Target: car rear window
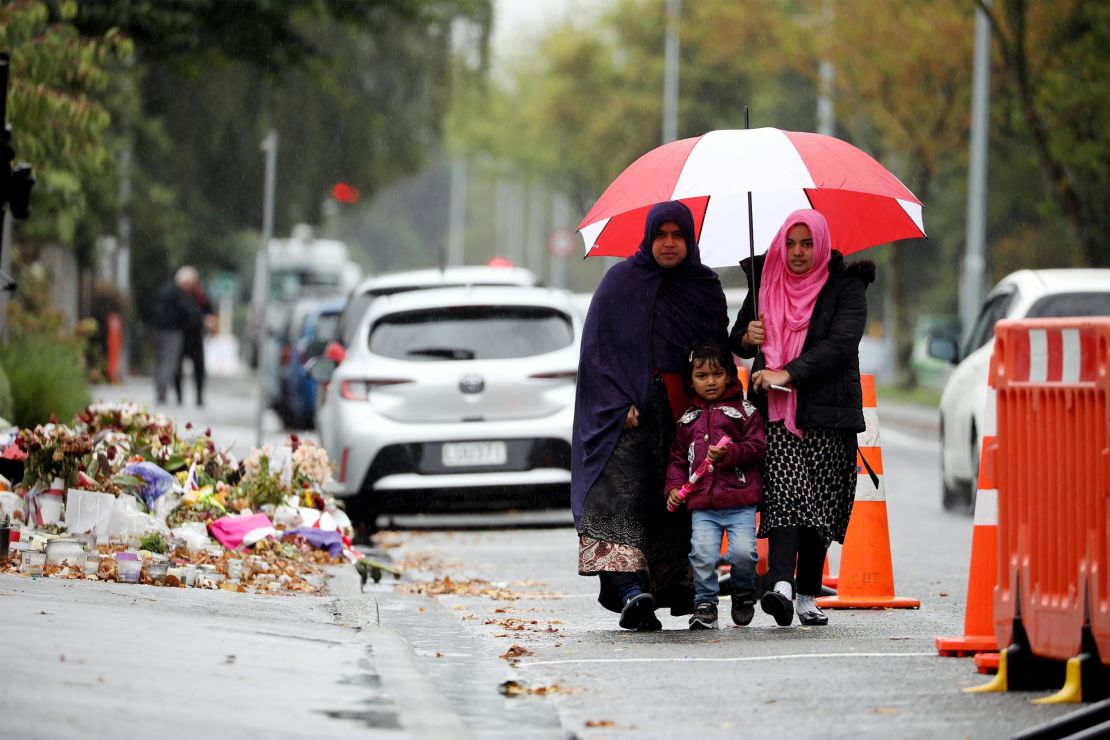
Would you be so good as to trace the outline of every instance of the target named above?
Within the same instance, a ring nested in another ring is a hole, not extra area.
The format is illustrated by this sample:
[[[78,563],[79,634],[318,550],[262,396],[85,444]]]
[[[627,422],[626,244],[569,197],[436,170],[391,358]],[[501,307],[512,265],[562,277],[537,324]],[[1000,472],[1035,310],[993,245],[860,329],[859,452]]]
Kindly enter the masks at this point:
[[[1028,318],[1077,317],[1092,316],[1110,316],[1110,292],[1076,292],[1056,294],[1045,296],[1035,302],[1027,314]]]
[[[428,361],[519,358],[551,352],[569,346],[573,340],[573,329],[570,317],[556,309],[528,306],[463,306],[459,307],[443,307],[391,314],[377,321],[370,330],[369,347],[371,352],[387,357],[417,361]]]

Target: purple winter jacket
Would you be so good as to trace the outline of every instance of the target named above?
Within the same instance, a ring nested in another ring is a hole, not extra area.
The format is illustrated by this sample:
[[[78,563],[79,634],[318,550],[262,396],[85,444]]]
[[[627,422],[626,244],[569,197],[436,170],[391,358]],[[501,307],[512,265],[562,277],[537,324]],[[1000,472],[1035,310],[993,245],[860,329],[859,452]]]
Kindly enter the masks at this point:
[[[710,445],[715,445],[722,435],[728,434],[732,439],[724,460],[712,466],[712,473],[699,480],[686,500],[687,510],[706,509],[719,509],[760,504],[762,496],[760,465],[766,453],[764,422],[758,411],[743,399],[741,386],[734,382],[726,391],[722,398],[712,403],[695,396],[693,405],[676,423],[676,435],[671,449],[663,500],[670,491],[681,487],[705,457]]]

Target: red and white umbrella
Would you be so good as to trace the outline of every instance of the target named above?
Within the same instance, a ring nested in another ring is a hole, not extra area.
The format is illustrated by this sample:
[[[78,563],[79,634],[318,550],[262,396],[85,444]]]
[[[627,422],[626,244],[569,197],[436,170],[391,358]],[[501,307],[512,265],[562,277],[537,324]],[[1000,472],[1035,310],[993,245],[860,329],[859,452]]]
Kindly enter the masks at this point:
[[[682,200],[693,211],[703,263],[713,267],[735,265],[750,253],[763,254],[788,214],[800,208],[815,208],[828,219],[834,248],[845,254],[894,240],[925,237],[921,202],[895,176],[865,152],[837,138],[819,134],[760,128],[737,130],[720,130],[663,145],[643,155],[624,170],[599,198],[578,228],[584,239],[587,256],[628,256],[639,247],[648,210],[658,201]],[[752,234],[749,240],[748,198],[751,194]]]

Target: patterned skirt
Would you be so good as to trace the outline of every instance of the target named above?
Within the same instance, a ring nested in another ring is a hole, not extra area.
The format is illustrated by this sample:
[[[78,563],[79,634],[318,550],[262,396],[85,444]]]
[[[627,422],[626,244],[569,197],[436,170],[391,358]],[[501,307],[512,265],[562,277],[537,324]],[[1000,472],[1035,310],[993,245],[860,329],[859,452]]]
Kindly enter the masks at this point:
[[[641,411],[638,427],[623,430],[614,450],[599,476],[587,494],[580,522],[578,568],[580,575],[589,576],[605,573],[639,573],[660,607],[670,607],[675,614],[691,613],[693,605],[692,577],[689,568],[690,518],[685,506],[674,513],[667,513],[663,491],[669,450],[674,434],[674,423],[663,382],[656,381],[648,408]],[[605,607],[619,611],[619,603],[613,603],[603,584],[600,600]]]
[[[777,527],[802,526],[816,530],[824,539],[827,547],[833,540],[843,542],[852,509],[857,478],[856,457],[856,434],[834,429],[806,429],[803,437],[794,436],[780,420],[767,425],[767,453],[763,470],[763,499],[758,536],[764,538]]]

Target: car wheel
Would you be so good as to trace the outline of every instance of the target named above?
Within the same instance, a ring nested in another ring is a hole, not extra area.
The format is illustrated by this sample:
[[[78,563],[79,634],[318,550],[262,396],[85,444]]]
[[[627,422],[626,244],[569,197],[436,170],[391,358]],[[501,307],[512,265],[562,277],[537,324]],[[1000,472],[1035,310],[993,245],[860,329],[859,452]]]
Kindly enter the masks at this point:
[[[969,494],[965,486],[955,479],[948,476],[944,461],[945,437],[943,417],[940,423],[940,430],[941,455],[940,466],[942,489],[942,506],[944,510],[949,511],[964,509],[968,506]]]
[[[358,544],[371,544],[371,536],[378,531],[377,521],[381,512],[379,505],[372,505],[366,502],[367,496],[363,495],[347,501],[346,506],[346,511],[352,523],[353,535],[353,543]]]
[[[951,511],[967,508],[967,497],[964,487],[958,484],[949,484],[946,479],[942,479],[942,505],[945,510]]]

